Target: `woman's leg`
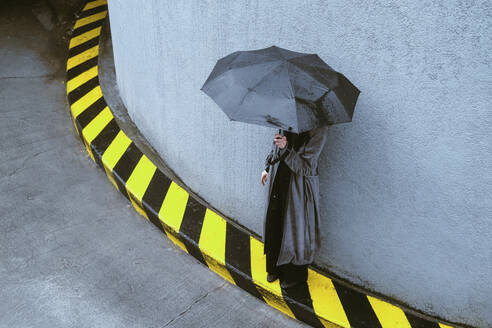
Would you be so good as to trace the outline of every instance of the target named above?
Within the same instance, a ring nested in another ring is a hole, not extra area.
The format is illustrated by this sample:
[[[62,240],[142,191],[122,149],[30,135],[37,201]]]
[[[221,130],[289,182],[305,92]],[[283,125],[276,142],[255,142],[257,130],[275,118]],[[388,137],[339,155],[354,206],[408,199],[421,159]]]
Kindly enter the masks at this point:
[[[289,263],[279,267],[280,275],[280,280],[281,286],[288,287],[307,282],[308,274],[308,264],[304,265],[297,265]]]
[[[279,224],[280,218],[278,208],[274,208],[271,213],[268,217],[265,241],[266,267],[267,273],[272,274],[278,275],[278,271],[276,265],[280,251],[281,241],[282,236],[281,232],[282,228],[281,224]],[[278,207],[276,202],[273,203],[274,207]]]
[[[290,264],[283,265],[279,267],[280,275],[279,279],[282,290],[282,294],[298,301],[305,305],[309,308],[312,308],[312,300],[310,294],[309,288],[307,283],[308,275],[308,265],[296,265],[289,263]]]
[[[283,234],[283,229],[284,213],[287,202],[286,198],[289,185],[290,172],[287,166],[282,161],[279,165],[272,190],[271,208],[269,208],[269,214],[267,217],[267,235],[265,239],[265,248],[267,257],[266,261],[268,273],[278,275],[278,268],[276,264],[280,253]]]
[[[272,197],[270,201],[267,218],[265,242],[266,266],[267,273],[271,274],[278,275],[278,268],[276,264],[277,263],[280,252],[283,235],[283,225],[285,208],[287,203],[287,196],[290,179],[290,170],[285,163],[280,162],[272,187]]]

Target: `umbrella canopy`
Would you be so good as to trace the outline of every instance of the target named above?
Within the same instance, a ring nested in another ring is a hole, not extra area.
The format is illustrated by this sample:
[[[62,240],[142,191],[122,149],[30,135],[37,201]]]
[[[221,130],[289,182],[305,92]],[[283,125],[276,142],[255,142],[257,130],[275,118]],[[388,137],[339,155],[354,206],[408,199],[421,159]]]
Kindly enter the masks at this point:
[[[267,48],[248,51],[236,51],[218,60],[210,75],[200,89],[213,99],[231,120],[278,128],[296,133],[300,133],[321,126],[340,123],[351,122],[356,102],[360,92],[344,75],[335,71],[316,55],[291,51],[274,45]]]

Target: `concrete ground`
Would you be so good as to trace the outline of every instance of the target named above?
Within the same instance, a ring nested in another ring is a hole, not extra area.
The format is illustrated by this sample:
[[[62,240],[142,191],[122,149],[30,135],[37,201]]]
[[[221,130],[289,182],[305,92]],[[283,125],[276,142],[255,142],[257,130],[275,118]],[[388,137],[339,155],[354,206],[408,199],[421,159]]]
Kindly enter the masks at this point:
[[[287,317],[227,282],[175,246],[159,231],[135,212],[128,201],[114,189],[104,174],[89,157],[74,130],[66,101],[64,80],[65,46],[35,18],[27,1],[13,6],[3,2],[0,14],[0,141],[0,327],[297,327],[305,325]]]

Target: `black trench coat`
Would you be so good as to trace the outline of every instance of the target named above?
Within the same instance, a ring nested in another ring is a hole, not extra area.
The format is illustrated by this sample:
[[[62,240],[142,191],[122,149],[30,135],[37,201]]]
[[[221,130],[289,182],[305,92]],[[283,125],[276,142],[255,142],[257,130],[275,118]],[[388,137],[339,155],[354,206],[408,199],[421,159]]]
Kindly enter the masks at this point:
[[[275,150],[277,146],[272,142],[272,148],[265,160],[265,170],[269,171],[268,200],[270,200],[274,178],[279,165],[278,161],[273,164],[269,163],[279,157],[283,157],[282,161],[291,169],[291,177],[287,194],[287,201],[283,226],[283,235],[277,265],[292,263],[298,265],[309,264],[313,262],[314,256],[320,246],[320,237],[319,192],[318,159],[327,138],[327,125],[309,130],[310,140],[300,147],[297,151],[290,147],[285,147],[276,154]],[[264,213],[264,237],[266,230],[267,206]]]

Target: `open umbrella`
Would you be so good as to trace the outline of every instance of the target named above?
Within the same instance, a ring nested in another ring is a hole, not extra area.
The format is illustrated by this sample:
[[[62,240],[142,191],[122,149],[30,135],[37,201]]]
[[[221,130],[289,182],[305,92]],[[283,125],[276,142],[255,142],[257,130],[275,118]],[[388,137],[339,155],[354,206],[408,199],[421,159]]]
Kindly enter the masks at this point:
[[[334,70],[323,61],[318,55],[291,51],[274,45],[267,48],[248,51],[236,51],[218,60],[210,75],[200,89],[213,99],[217,104],[231,120],[278,128],[296,133],[300,133],[321,126],[342,123],[351,122],[356,102],[360,92],[344,75]]]

